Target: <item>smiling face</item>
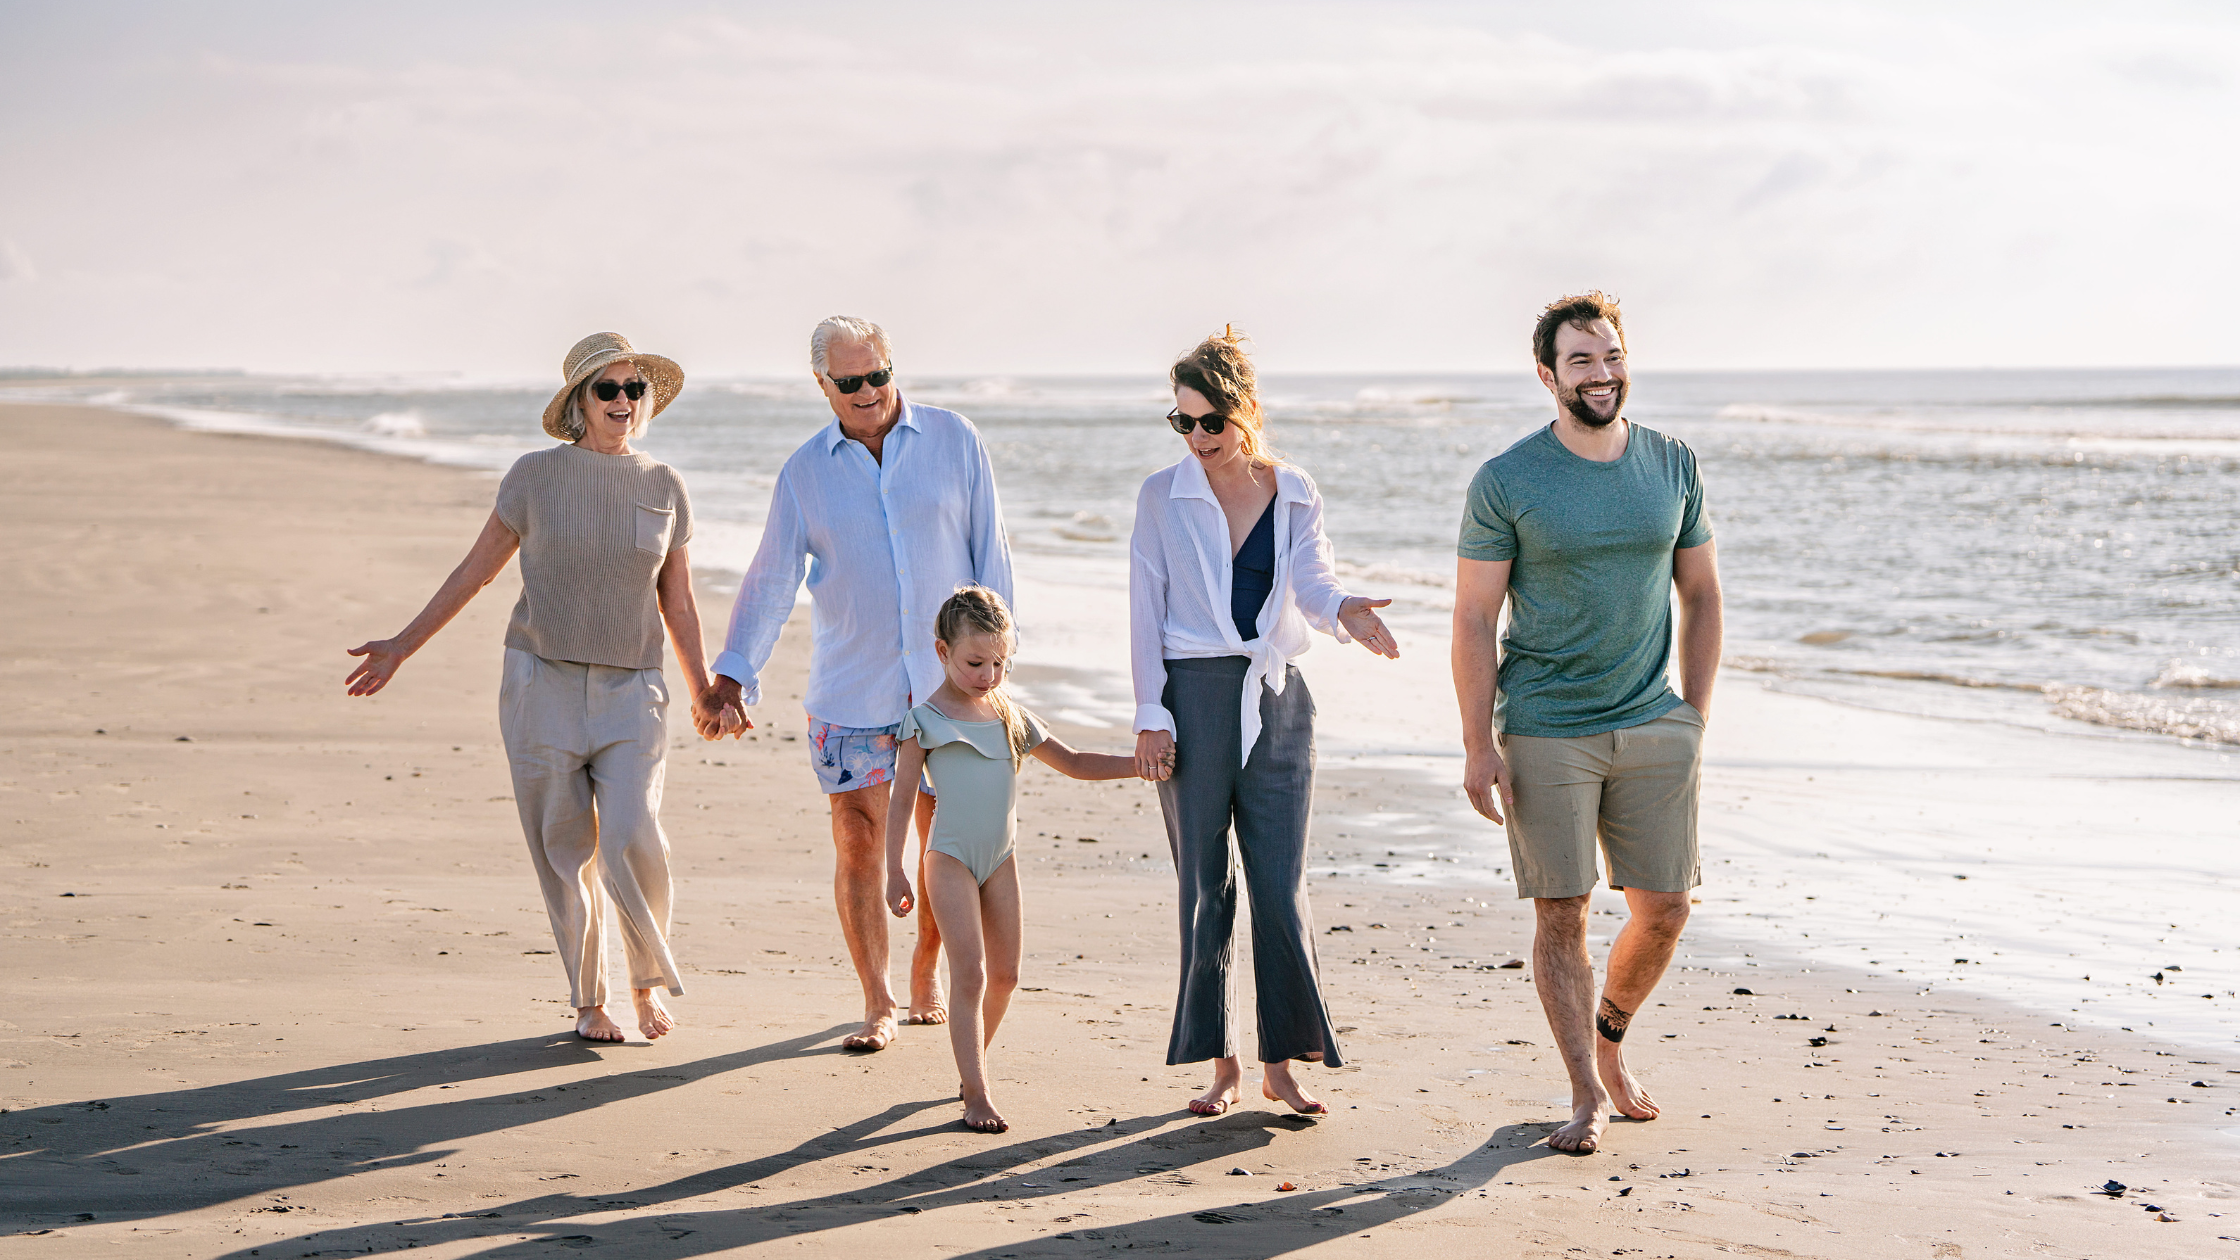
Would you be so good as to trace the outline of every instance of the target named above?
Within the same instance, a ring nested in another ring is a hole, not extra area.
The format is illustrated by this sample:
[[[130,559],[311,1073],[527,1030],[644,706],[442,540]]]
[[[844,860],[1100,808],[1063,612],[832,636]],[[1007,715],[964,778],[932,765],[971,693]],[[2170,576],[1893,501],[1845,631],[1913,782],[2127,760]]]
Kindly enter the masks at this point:
[[[655,400],[649,387],[635,403],[619,390],[611,401],[601,401],[595,390],[600,382],[612,382],[618,385],[645,380],[631,361],[619,360],[585,383],[579,396],[579,407],[585,422],[584,443],[604,447],[624,444],[650,413]]]
[[[1002,685],[1007,675],[1012,645],[1007,635],[981,632],[959,635],[954,642],[936,640],[936,652],[945,669],[949,683],[956,691],[975,699],[981,698]]]
[[[1203,426],[1194,426],[1182,439],[1192,454],[1209,473],[1229,467],[1242,456],[1245,436],[1242,427],[1232,419],[1218,435],[1207,434]],[[1217,408],[1197,389],[1185,385],[1175,389],[1176,410],[1179,415],[1195,418],[1213,414]]]
[[[878,433],[890,426],[899,411],[899,391],[893,380],[876,389],[866,381],[853,394],[843,394],[833,385],[833,379],[866,375],[891,366],[882,356],[877,346],[869,342],[837,342],[827,347],[827,371],[815,378],[845,430],[854,433]]]
[[[1608,321],[1597,319],[1583,327],[1568,323],[1557,329],[1554,340],[1555,368],[1539,367],[1539,375],[1566,415],[1589,429],[1604,429],[1622,415],[1629,385],[1625,349],[1618,334]]]

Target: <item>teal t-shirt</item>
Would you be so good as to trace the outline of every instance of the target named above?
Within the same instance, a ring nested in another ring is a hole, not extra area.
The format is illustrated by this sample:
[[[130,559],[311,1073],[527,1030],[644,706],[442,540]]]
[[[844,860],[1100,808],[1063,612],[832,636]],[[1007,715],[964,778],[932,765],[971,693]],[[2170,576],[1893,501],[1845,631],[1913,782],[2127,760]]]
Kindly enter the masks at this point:
[[[1673,551],[1707,544],[1712,537],[1695,456],[1684,442],[1632,423],[1626,451],[1617,461],[1597,462],[1573,454],[1547,426],[1484,463],[1471,482],[1457,552],[1465,560],[1511,561],[1509,619],[1502,643],[1494,726],[1511,735],[1575,738],[1652,722],[1681,703],[1665,679],[1672,648],[1671,584]]]

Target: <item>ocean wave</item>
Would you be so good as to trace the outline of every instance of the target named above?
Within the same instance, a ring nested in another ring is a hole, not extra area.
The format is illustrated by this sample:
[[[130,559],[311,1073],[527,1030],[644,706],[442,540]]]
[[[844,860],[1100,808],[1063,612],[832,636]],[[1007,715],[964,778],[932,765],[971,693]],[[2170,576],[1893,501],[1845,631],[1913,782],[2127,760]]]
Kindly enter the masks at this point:
[[[2212,674],[2189,661],[2173,660],[2149,686],[2157,689],[2240,690],[2240,679]]]
[[[363,422],[360,427],[365,431],[379,436],[405,438],[422,438],[428,435],[423,415],[416,409],[409,409],[399,412],[385,412],[377,414]]]
[[[2240,707],[2208,698],[2179,700],[2079,686],[2055,685],[2044,688],[2054,711],[2061,716],[2098,725],[2209,742],[2240,745]]]
[[[1445,590],[1453,587],[1454,579],[1452,574],[1382,563],[1359,564],[1339,559],[1334,565],[1337,574],[1349,578],[1358,578],[1366,582],[1412,585]]]

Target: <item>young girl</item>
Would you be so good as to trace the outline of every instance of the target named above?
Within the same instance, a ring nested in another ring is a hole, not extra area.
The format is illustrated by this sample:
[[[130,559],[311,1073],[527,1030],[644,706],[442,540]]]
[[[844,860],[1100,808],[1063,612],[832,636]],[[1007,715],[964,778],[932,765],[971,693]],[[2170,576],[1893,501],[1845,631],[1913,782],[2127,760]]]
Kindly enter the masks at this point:
[[[944,685],[905,716],[898,736],[895,799],[911,799],[926,772],[939,795],[924,865],[925,895],[950,956],[951,1042],[960,1072],[965,1127],[983,1133],[1003,1133],[1009,1128],[989,1097],[985,1056],[1016,987],[1022,948],[1022,897],[1013,853],[1018,769],[1028,754],[1076,780],[1106,780],[1137,777],[1134,757],[1076,752],[1046,732],[1035,718],[1010,700],[1002,687],[1013,648],[1013,621],[1001,597],[981,586],[959,588],[937,612],[935,650],[947,673]],[[891,810],[887,834],[888,904],[898,918],[910,914],[914,900],[903,857],[909,810]]]

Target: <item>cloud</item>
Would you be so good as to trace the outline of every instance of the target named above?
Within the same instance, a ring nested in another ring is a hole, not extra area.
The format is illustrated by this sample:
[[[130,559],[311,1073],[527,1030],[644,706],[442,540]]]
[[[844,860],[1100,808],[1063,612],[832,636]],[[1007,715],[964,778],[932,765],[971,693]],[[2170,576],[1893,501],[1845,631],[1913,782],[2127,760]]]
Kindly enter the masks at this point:
[[[2031,24],[1859,3],[1768,10],[1729,4],[1692,26],[1647,6],[1618,12],[1611,38],[1580,38],[1540,5],[1118,8],[858,7],[827,23],[768,9],[649,8],[623,35],[590,8],[487,13],[434,42],[381,39],[310,10],[252,42],[214,21],[126,55],[90,41],[5,108],[45,123],[0,136],[0,156],[49,178],[2,194],[13,233],[48,264],[38,300],[0,308],[0,335],[56,361],[207,361],[277,367],[535,369],[588,327],[640,328],[713,370],[792,371],[802,328],[835,309],[878,316],[923,367],[1014,371],[1139,369],[1229,319],[1254,328],[1270,367],[1506,367],[1532,311],[1551,294],[1597,285],[1625,296],[1642,358],[1680,366],[2230,358],[2227,322],[2208,296],[2240,279],[2240,263],[2216,209],[2235,189],[2221,153],[2234,103],[2199,91],[2236,65],[2236,27],[2035,6]],[[2177,315],[2147,334],[2135,311]]]
[[[28,284],[38,281],[38,271],[32,261],[13,240],[0,238],[0,284]]]

